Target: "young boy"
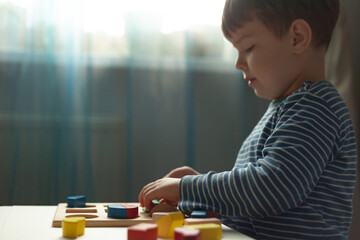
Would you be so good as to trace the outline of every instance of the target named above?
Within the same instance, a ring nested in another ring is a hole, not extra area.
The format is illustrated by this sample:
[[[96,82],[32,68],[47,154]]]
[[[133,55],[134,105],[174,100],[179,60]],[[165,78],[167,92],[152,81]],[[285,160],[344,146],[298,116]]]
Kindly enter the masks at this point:
[[[225,225],[257,239],[346,239],[352,216],[352,198],[355,181],[357,152],[353,128],[347,106],[333,86],[324,80],[324,58],[339,11],[339,0],[226,0],[222,25],[223,33],[238,51],[236,67],[243,72],[244,78],[259,97],[271,100],[269,107],[262,118],[242,145],[233,169],[225,172],[201,174],[189,167],[184,167],[173,170],[163,178],[145,186],[140,193],[139,202],[148,209],[152,207],[151,200],[158,199],[178,205],[180,210],[189,214],[195,209],[203,209],[217,213]]]

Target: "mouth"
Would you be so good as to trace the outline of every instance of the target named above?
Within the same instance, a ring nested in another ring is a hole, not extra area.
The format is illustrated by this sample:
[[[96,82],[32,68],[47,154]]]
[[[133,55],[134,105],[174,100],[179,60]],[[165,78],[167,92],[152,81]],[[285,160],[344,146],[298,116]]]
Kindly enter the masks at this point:
[[[245,78],[245,81],[247,81],[249,86],[251,86],[256,79],[257,78]]]

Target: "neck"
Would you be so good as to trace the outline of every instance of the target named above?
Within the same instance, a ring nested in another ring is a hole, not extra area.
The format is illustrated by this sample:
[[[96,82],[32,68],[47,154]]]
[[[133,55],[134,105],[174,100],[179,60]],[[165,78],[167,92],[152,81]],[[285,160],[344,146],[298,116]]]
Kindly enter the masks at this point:
[[[325,80],[325,58],[326,48],[322,47],[317,49],[313,49],[313,51],[310,51],[304,59],[304,73],[307,73],[303,75],[304,81],[318,82],[317,81]]]
[[[309,81],[314,83],[320,81],[325,80],[325,58],[326,48],[325,47],[321,48],[311,48],[298,59],[299,72],[294,78],[294,80],[285,93],[279,97],[274,100],[277,100],[283,98],[289,95],[301,87],[304,82]]]

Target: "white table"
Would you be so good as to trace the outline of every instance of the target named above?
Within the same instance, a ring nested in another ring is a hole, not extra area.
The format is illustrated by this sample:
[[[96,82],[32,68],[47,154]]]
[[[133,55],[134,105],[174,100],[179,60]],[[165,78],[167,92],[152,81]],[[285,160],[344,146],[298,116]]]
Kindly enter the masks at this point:
[[[2,206],[0,209],[0,240],[25,240],[29,239],[44,240],[66,240],[62,236],[62,228],[53,228],[51,225],[56,210],[56,206]],[[91,239],[96,240],[103,239],[112,240],[127,239],[127,228],[119,227],[111,227],[105,228],[89,227],[85,229],[85,235],[76,238],[80,240],[89,240]],[[227,240],[246,240],[253,239],[224,226],[223,227],[223,235],[222,239]]]

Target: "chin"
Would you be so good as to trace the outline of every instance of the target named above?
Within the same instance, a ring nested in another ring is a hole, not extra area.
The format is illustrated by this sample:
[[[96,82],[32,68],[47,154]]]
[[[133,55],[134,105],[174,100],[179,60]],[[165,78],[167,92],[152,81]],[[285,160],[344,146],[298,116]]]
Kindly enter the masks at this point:
[[[263,99],[267,100],[272,101],[274,98],[258,91],[254,89],[254,92],[256,96],[262,99]]]

